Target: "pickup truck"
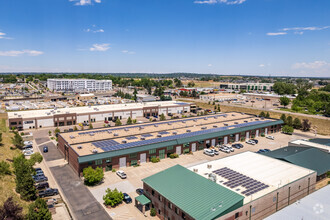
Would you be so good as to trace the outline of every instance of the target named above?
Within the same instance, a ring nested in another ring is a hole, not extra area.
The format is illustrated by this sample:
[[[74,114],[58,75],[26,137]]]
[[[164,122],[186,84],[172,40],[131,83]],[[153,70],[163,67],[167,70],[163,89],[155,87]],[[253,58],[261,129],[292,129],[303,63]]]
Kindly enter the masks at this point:
[[[40,198],[44,197],[56,195],[58,194],[58,189],[52,188],[48,188],[44,190],[40,190],[38,193],[39,197],[42,197]]]

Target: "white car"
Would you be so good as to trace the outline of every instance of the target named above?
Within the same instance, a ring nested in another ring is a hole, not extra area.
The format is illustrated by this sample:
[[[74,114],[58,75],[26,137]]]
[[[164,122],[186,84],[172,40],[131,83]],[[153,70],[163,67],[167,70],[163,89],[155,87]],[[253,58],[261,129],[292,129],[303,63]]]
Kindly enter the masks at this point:
[[[230,149],[227,148],[227,146],[222,146],[218,149],[221,151],[226,153],[230,153],[231,152]]]
[[[34,143],[31,141],[24,141],[24,145],[32,145]]]
[[[127,177],[126,173],[123,171],[120,170],[116,171],[116,174],[122,179],[126,179]]]
[[[215,149],[210,149],[213,151],[214,155],[219,155],[219,151]]]
[[[230,146],[227,146],[227,150],[228,149],[232,152],[234,152],[234,148]]]
[[[266,136],[267,140],[268,139],[274,140],[274,136]]]
[[[24,156],[30,156],[35,153],[32,151],[26,151],[25,153],[24,151]]]
[[[204,149],[204,154],[211,156],[214,156],[215,155],[213,151],[214,150],[208,149]]]
[[[255,145],[256,143],[252,140],[247,140],[246,143],[248,144]]]

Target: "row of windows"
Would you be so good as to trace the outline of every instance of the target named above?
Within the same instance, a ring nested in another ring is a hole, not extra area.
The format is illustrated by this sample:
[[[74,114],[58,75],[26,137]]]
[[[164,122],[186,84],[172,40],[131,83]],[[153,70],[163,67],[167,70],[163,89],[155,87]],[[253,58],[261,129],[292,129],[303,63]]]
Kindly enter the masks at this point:
[[[94,163],[96,165],[102,165],[103,163],[103,159],[98,159],[100,160],[95,160]],[[111,163],[112,159],[113,158],[106,158],[105,161],[107,163]],[[89,165],[92,165],[93,163],[93,161],[88,162]]]

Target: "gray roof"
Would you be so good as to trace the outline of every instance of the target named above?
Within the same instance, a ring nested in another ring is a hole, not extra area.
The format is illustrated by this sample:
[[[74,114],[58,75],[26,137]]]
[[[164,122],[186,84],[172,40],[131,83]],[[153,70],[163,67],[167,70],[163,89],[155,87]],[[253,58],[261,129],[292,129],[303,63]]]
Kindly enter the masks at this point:
[[[277,220],[281,219],[283,220],[287,219],[294,220],[326,220],[330,219],[330,203],[329,199],[330,191],[330,185],[327,186],[317,191],[288,206],[272,215],[266,218],[266,220]]]
[[[324,145],[329,146],[330,146],[330,139],[316,138],[314,139],[308,140],[311,142]]]

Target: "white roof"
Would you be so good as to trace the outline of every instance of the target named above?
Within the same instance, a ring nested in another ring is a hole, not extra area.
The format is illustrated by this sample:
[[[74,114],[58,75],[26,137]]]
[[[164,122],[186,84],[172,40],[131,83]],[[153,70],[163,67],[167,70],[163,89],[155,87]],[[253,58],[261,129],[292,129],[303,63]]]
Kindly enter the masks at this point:
[[[265,219],[270,220],[287,219],[294,220],[310,219],[317,220],[326,220],[330,219],[330,204],[329,200],[330,190],[330,186],[328,185],[321,189],[317,190],[317,191],[286,207],[270,216]]]
[[[91,112],[92,113],[106,111],[124,110],[141,109],[144,107],[155,107],[159,106],[160,107],[165,106],[167,107],[182,106],[183,102],[171,101],[158,101],[158,102],[136,103],[117,104],[107,105],[87,106],[81,107],[63,108],[59,108],[55,110],[51,109],[36,110],[24,111],[20,111],[8,112],[8,118],[23,118],[40,117],[44,117],[61,114],[78,113],[76,114],[83,113],[87,113]],[[188,105],[190,104],[188,103],[183,103]]]
[[[90,94],[79,94],[79,96],[83,97],[87,97],[94,96],[94,94],[92,93],[88,93]]]
[[[218,181],[224,181],[223,183],[228,180],[217,175],[217,183],[235,192],[240,194],[245,197],[244,204],[256,199],[281,187],[308,175],[316,171],[311,170],[301,167],[282,161],[256,153],[248,151],[246,152],[227,157],[221,159],[208,162],[188,168],[193,171],[197,168],[197,173],[207,178],[209,173],[216,170],[226,167],[230,169],[240,173],[244,175],[260,182],[268,185],[269,187],[249,196],[244,196],[246,195],[239,193],[244,191],[246,189],[244,187],[240,186],[233,188],[228,187]],[[208,164],[212,166],[211,168],[208,168]]]

